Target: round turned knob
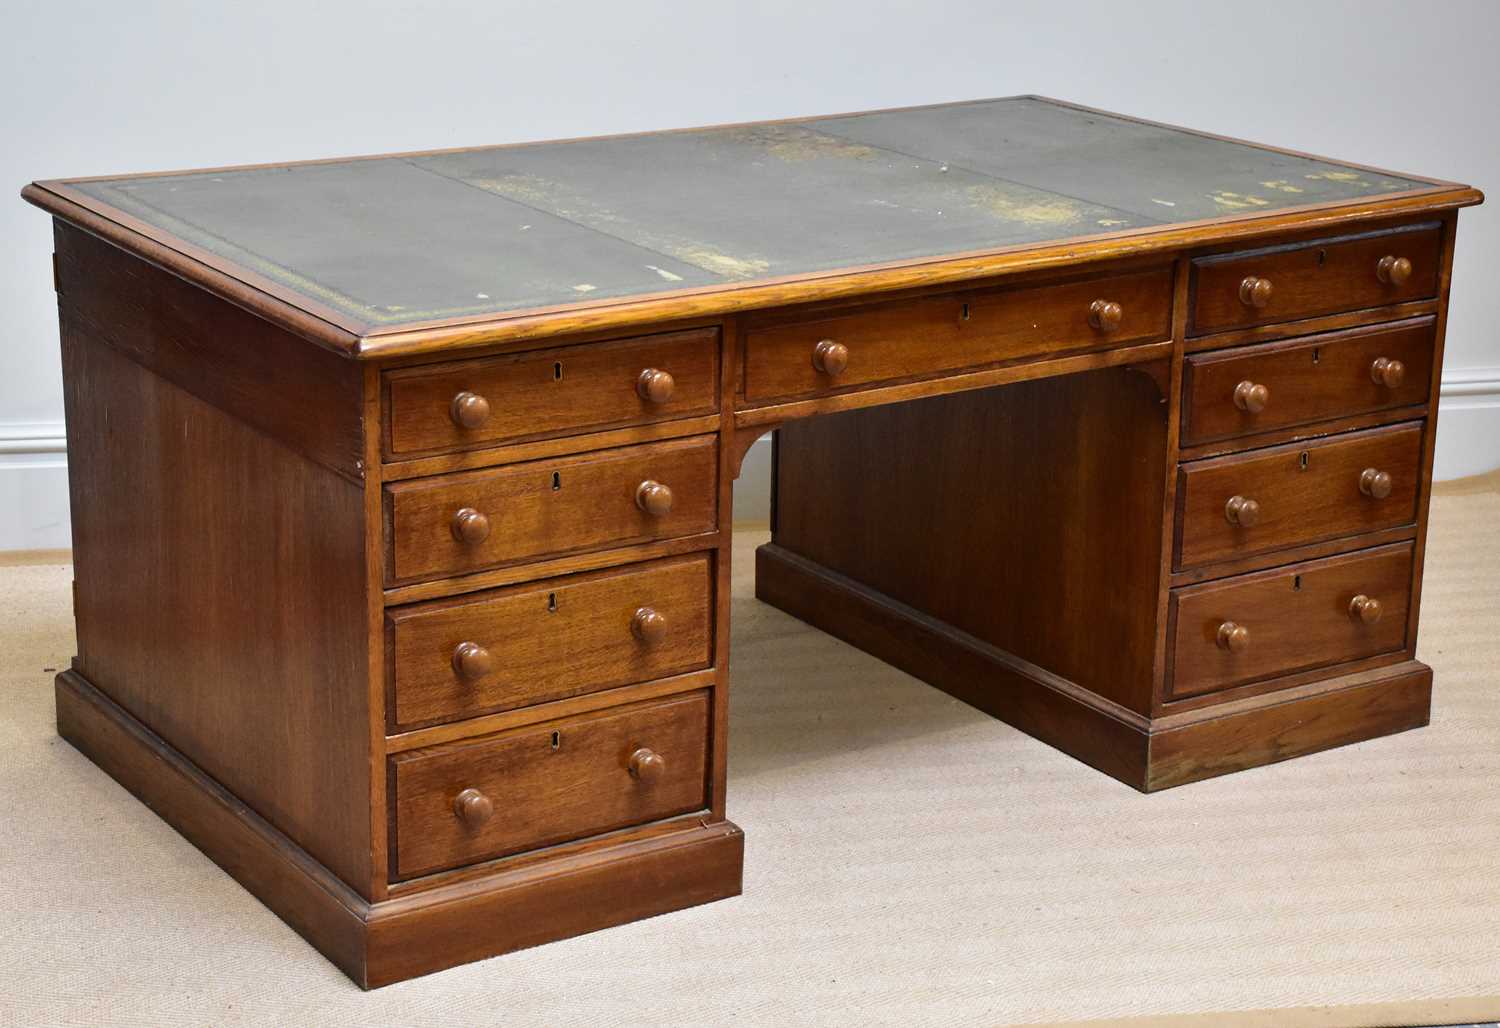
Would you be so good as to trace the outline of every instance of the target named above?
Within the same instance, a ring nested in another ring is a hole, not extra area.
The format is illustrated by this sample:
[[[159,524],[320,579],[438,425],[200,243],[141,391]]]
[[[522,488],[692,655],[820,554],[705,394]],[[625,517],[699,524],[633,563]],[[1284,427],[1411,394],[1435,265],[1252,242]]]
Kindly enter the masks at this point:
[[[1359,482],[1359,488],[1362,493],[1375,499],[1383,499],[1389,496],[1392,490],[1392,478],[1388,473],[1372,468],[1367,468],[1362,471]]]
[[[1350,602],[1349,611],[1351,617],[1365,624],[1374,624],[1379,621],[1383,613],[1383,607],[1378,599],[1362,594],[1353,597]]]
[[[849,356],[849,347],[825,338],[816,344],[812,357],[812,364],[817,371],[832,377],[842,374],[847,368]]]
[[[1380,281],[1395,286],[1401,286],[1410,278],[1413,269],[1410,260],[1404,257],[1384,256],[1379,261],[1377,265],[1377,275]]]
[[[1089,323],[1095,329],[1104,332],[1112,332],[1119,328],[1123,318],[1123,308],[1119,303],[1102,299],[1098,299],[1092,302],[1089,311]]]
[[[633,615],[631,625],[633,634],[644,643],[653,644],[661,642],[665,636],[667,625],[665,617],[651,607],[641,607]]]
[[[486,539],[490,530],[490,524],[487,516],[473,508],[465,507],[456,512],[452,520],[452,531],[455,538],[461,542],[470,545],[477,545]]]
[[[1239,296],[1242,303],[1253,308],[1264,308],[1269,304],[1273,291],[1272,283],[1267,279],[1254,276],[1248,276],[1241,281],[1239,292]]]
[[[1232,621],[1224,621],[1218,628],[1216,638],[1217,646],[1231,653],[1239,653],[1244,651],[1249,647],[1250,635],[1248,628]]]
[[[664,404],[670,400],[675,389],[675,379],[668,371],[648,367],[639,374],[637,381],[637,393],[643,400],[655,404]]]
[[[1404,364],[1400,360],[1381,357],[1373,361],[1370,368],[1371,379],[1377,384],[1389,388],[1395,388],[1401,385],[1404,380],[1405,370]]]
[[[493,659],[488,650],[476,643],[469,641],[458,643],[452,655],[452,664],[456,672],[463,678],[472,680],[480,678],[490,673],[493,667]]]
[[[665,516],[673,509],[673,491],[664,484],[651,480],[641,482],[636,492],[636,505],[643,511],[655,517]]]
[[[1243,411],[1254,414],[1262,412],[1266,407],[1269,401],[1269,389],[1263,384],[1254,383],[1245,379],[1236,385],[1233,395],[1233,401],[1236,407]]]
[[[1225,517],[1232,524],[1244,527],[1251,527],[1259,521],[1261,511],[1258,501],[1237,495],[1230,498],[1225,504]]]
[[[629,770],[631,775],[643,783],[649,784],[659,779],[665,770],[665,763],[661,755],[646,747],[642,747],[635,750],[629,758]]]
[[[490,404],[483,396],[469,391],[462,391],[455,395],[450,406],[450,415],[455,424],[464,429],[477,429],[487,421],[490,415]]]
[[[455,799],[453,807],[456,816],[471,830],[477,830],[490,819],[494,812],[492,801],[478,789],[470,787],[462,790]]]

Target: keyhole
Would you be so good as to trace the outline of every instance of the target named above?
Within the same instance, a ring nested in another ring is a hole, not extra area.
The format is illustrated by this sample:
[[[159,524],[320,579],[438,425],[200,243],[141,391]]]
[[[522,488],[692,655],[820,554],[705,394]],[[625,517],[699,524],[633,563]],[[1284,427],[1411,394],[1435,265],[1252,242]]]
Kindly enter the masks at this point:
[[[1299,574],[1294,576],[1293,583],[1293,591],[1300,591],[1301,587],[1301,576]]]
[[[550,744],[552,752],[560,749],[561,742],[560,731],[554,730],[551,734]]]
[[[1320,360],[1320,348],[1316,347],[1312,350],[1312,363],[1315,365],[1319,364]]]
[[[1326,249],[1321,249],[1318,252],[1317,261],[1318,267],[1322,267],[1326,264],[1327,253]]]
[[[563,377],[562,363],[560,361],[554,363],[553,371],[554,381],[561,381]]]
[[[966,322],[970,320],[970,306],[968,302],[961,304],[961,320]]]
[[[1309,465],[1309,451],[1302,451],[1299,455],[1299,470],[1306,470]]]
[[[552,484],[551,486],[553,491],[557,491],[561,489],[560,472],[553,472],[552,477]]]
[[[550,613],[556,613],[558,606],[555,593],[548,593],[548,603],[547,608]]]

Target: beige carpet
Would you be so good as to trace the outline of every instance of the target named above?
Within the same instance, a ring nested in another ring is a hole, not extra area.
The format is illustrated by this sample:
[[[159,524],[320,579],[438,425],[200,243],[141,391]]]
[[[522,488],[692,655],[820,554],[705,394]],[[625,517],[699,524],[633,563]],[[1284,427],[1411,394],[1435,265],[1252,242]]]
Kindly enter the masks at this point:
[[[747,833],[744,897],[461,968],[364,995],[241,888],[54,735],[51,675],[72,653],[67,566],[0,567],[0,1024],[710,1024],[967,1025],[1236,1013],[1236,1017],[1169,1017],[1170,1024],[1407,1024],[1475,1020],[1500,1014],[1500,560],[1500,493],[1494,480],[1446,489],[1435,500],[1420,655],[1438,670],[1431,728],[1146,797],[751,599],[749,572],[757,532],[738,539],[730,812]]]

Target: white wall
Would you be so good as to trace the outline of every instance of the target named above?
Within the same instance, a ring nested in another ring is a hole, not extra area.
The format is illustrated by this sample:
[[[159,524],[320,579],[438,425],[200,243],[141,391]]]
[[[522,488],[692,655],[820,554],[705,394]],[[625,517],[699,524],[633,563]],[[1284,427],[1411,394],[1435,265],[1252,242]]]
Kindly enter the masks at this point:
[[[15,189],[33,179],[515,141],[812,114],[1032,92],[1354,161],[1492,187],[1500,200],[1500,140],[1494,106],[1500,93],[1500,4],[1488,0],[1422,5],[1406,0],[1121,3],[1117,0],[1007,4],[986,0],[899,5],[871,2],[505,4],[491,0],[402,4],[369,0],[84,3],[8,1],[0,26],[0,181]],[[0,548],[67,546],[60,391],[48,219],[13,199],[0,207],[0,498]],[[1439,444],[1439,473],[1448,477],[1500,466],[1500,348],[1484,283],[1500,272],[1500,214],[1492,204],[1462,215]]]

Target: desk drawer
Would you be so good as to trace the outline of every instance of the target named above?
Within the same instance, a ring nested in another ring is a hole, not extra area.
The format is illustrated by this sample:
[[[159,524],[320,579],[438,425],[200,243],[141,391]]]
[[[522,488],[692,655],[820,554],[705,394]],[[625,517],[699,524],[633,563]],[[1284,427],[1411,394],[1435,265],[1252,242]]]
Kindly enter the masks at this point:
[[[1193,261],[1193,301],[1190,334],[1195,335],[1430,298],[1437,295],[1442,231],[1435,223],[1392,230],[1198,258]]]
[[[700,554],[585,575],[578,575],[391,610],[387,614],[393,666],[393,716],[398,728],[404,729],[535,704],[707,667],[710,662],[712,576],[708,556]]]
[[[464,449],[715,413],[718,408],[718,330],[709,328],[603,343],[581,345],[389,372],[385,377],[389,456],[406,456]]]
[[[1174,590],[1171,601],[1174,660],[1167,698],[1176,699],[1217,691],[1263,679],[1405,649],[1412,570],[1412,544],[1404,543]]]
[[[787,322],[754,323],[748,328],[745,341],[745,396],[752,402],[803,396],[1030,357],[1104,348],[1170,336],[1171,269],[1164,267],[1141,272],[1033,286],[959,293],[874,305]],[[1095,303],[1109,306],[1100,319]]]
[[[698,692],[516,729],[485,738],[404,753],[391,757],[396,878],[406,878],[550,845],[700,809],[705,806],[709,694]]]
[[[1417,423],[1344,434],[1311,444],[1282,446],[1182,465],[1179,470],[1179,515],[1175,566],[1178,570],[1292,546],[1408,524],[1415,521],[1423,426]]]
[[[713,436],[626,447],[487,470],[395,483],[386,487],[389,538],[388,579],[394,583],[455,574],[557,554],[589,550],[713,531],[717,521],[717,444]]]
[[[1184,379],[1183,444],[1193,444],[1428,402],[1435,333],[1435,319],[1428,317],[1380,326],[1187,357]]]

